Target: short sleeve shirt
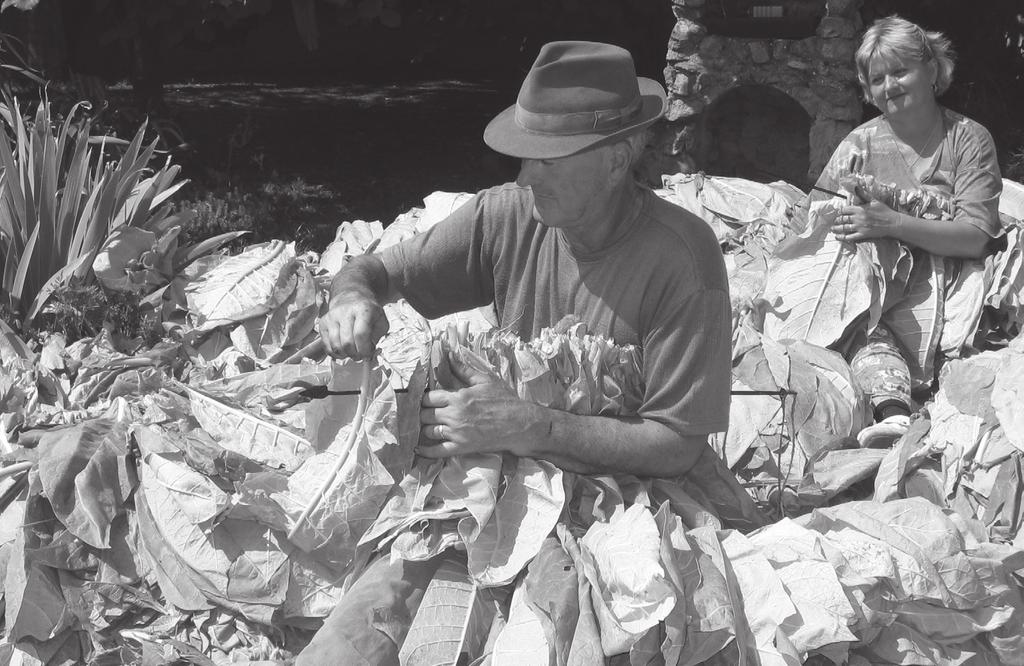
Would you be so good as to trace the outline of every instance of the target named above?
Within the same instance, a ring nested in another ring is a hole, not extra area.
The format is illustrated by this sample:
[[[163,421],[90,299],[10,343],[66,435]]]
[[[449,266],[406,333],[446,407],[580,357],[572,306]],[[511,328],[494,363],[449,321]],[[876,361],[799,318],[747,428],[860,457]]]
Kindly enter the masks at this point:
[[[626,234],[598,252],[582,254],[573,249],[559,230],[546,227],[535,218],[531,189],[509,184],[483,191],[435,227],[385,251],[382,258],[395,287],[422,314],[431,317],[494,303],[499,326],[529,340],[570,314],[587,325],[588,332],[641,349],[644,394],[639,416],[663,423],[684,436],[726,431],[728,420],[731,354],[731,315],[726,272],[721,250],[710,228],[697,217],[643,189],[635,202]]]
[[[1002,185],[995,146],[990,134],[982,125],[948,109],[942,109],[943,133],[939,147],[928,161],[919,165],[909,165],[901,153],[887,121],[881,115],[852,130],[835,151],[818,182],[818,186],[833,190],[839,189],[839,180],[847,171],[851,156],[855,153],[862,155],[865,172],[886,183],[905,189],[922,189],[950,201],[953,220],[976,226],[991,237],[998,237],[1004,233],[998,213],[998,203]]]

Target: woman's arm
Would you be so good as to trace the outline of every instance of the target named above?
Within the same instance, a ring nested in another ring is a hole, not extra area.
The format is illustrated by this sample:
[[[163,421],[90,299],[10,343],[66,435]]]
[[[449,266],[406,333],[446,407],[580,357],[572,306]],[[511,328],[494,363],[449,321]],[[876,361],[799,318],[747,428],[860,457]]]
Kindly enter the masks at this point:
[[[991,237],[975,225],[955,220],[926,220],[898,212],[878,201],[871,201],[862,205],[847,205],[842,208],[831,229],[838,239],[858,242],[883,238],[893,238],[938,256],[966,258],[980,258],[985,256]]]

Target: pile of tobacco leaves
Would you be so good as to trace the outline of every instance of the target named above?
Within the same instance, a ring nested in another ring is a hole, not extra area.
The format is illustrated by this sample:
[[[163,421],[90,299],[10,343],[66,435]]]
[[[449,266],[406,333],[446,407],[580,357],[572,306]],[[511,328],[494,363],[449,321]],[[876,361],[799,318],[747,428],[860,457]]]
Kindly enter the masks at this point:
[[[318,256],[277,240],[203,258],[179,273],[146,281],[165,334],[154,346],[107,331],[71,343],[56,334],[29,344],[0,323],[0,557],[4,614],[0,664],[202,664],[290,661],[373,558],[442,559],[400,648],[401,663],[576,664],[1024,664],[1024,413],[1023,238],[1010,209],[1006,249],[940,283],[910,318],[920,339],[919,362],[939,368],[937,389],[922,398],[907,433],[886,449],[859,448],[854,435],[868,423],[868,410],[843,357],[829,348],[856,316],[877,317],[878,282],[908,269],[900,252],[845,247],[821,233],[830,213],[827,203],[800,211],[802,193],[783,185],[696,176],[670,177],[658,194],[697,213],[715,229],[727,258],[734,306],[732,422],[691,474],[677,480],[569,473],[546,461],[491,453],[433,461],[417,456],[420,395],[429,387],[458,388],[468,369],[489,373],[527,400],[578,414],[616,416],[635,414],[643,390],[640,350],[590,335],[580,324],[559,326],[528,342],[494,329],[489,308],[427,322],[403,302],[387,306],[391,328],[372,363],[320,359],[314,327],[331,277],[350,257],[420,233],[470,197],[438,192],[388,226],[360,221],[340,225],[335,241]],[[381,609],[380,631],[396,631],[387,618],[403,609]],[[909,207],[922,201],[897,193]]]

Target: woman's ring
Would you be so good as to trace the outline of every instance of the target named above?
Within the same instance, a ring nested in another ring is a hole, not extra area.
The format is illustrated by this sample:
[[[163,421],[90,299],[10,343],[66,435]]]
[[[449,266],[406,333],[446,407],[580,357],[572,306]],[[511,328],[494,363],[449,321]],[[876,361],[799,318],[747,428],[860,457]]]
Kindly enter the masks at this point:
[[[444,440],[448,439],[446,432],[446,426],[443,424],[439,424],[437,427],[437,431],[438,439]]]

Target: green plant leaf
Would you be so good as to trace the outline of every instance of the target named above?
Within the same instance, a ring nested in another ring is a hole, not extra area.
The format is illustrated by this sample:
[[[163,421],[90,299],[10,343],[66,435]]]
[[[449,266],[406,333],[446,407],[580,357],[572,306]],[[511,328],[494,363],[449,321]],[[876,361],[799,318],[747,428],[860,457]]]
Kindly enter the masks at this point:
[[[224,245],[251,232],[246,230],[223,233],[184,248],[179,247],[175,254],[172,264],[173,271],[177,273],[199,258],[215,251]]]

